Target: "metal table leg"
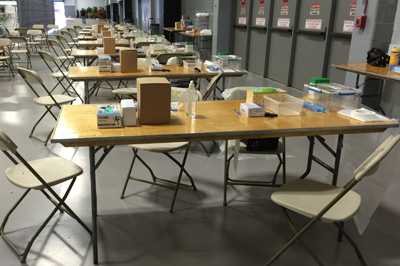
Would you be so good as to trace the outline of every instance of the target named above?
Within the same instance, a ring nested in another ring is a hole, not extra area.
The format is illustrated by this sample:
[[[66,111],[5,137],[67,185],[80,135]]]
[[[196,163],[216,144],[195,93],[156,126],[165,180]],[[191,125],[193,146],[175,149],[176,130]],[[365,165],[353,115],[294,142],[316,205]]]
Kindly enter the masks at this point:
[[[84,81],[84,92],[85,104],[89,104],[90,102],[89,87],[89,81]]]
[[[98,230],[97,221],[97,200],[96,179],[96,171],[95,166],[96,168],[95,157],[95,147],[90,146],[89,149],[90,172],[90,174],[91,194],[92,216],[92,232],[93,254],[93,262],[94,264],[98,264],[98,249],[97,228]]]
[[[229,175],[229,169],[228,146],[228,140],[226,140],[225,143],[224,163],[224,197],[223,204],[225,208],[227,205],[227,186]]]

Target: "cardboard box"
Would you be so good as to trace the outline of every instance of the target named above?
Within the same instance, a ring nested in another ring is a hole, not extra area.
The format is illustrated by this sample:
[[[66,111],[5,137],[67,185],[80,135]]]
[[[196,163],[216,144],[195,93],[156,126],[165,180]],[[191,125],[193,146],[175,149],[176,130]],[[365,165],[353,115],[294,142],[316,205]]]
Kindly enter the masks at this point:
[[[103,30],[102,35],[104,37],[112,37],[111,32],[107,30]]]
[[[169,81],[165,78],[137,78],[137,88],[138,92],[137,96],[138,102],[138,117],[140,124],[147,124],[151,125],[162,124],[167,124],[170,122],[171,100],[171,85]]]
[[[103,40],[104,54],[115,54],[116,52],[115,48],[116,44],[115,43],[115,39],[111,37],[104,37]]]
[[[137,72],[137,50],[135,49],[121,49],[120,52],[120,56],[121,72],[124,73],[128,73]]]
[[[182,25],[181,22],[175,22],[175,29],[177,30],[181,30],[182,29]]]
[[[97,24],[97,33],[100,34],[102,33],[104,26],[103,24],[99,24],[98,26]]]
[[[282,89],[269,87],[261,87],[257,88],[251,88],[247,89],[246,96],[246,103],[254,103],[258,105],[263,107],[264,105],[264,96],[266,95],[280,93],[286,93],[286,91]]]
[[[248,117],[264,117],[264,114],[265,116],[264,108],[254,103],[241,103],[240,106],[240,113],[245,116]]]

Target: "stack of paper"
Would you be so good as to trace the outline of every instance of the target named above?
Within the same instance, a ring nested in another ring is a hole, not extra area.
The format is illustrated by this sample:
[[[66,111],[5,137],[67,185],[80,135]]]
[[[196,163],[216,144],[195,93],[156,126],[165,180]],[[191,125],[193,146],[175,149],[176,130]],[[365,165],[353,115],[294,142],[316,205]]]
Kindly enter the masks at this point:
[[[386,121],[390,120],[390,119],[373,111],[363,108],[359,108],[361,109],[344,109],[338,112],[338,114],[357,120],[363,122],[371,122]]]
[[[112,70],[112,61],[111,56],[107,55],[99,55],[98,58],[98,68],[100,72],[111,72]]]

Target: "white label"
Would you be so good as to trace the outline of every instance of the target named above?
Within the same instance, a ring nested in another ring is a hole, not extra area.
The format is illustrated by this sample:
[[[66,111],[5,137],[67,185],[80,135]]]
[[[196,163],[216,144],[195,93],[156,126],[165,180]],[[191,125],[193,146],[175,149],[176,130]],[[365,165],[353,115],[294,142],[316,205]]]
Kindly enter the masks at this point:
[[[290,28],[290,18],[278,18],[277,25],[277,27],[282,28]]]
[[[245,17],[239,17],[238,20],[238,24],[241,25],[246,25],[247,23],[247,18]]]
[[[353,32],[354,28],[354,21],[350,20],[345,20],[344,23],[343,28],[343,32],[351,32],[349,33]]]
[[[256,25],[259,26],[265,26],[266,24],[266,19],[264,18],[256,18]]]
[[[322,19],[306,19],[305,24],[305,29],[314,30],[321,30],[322,28]]]

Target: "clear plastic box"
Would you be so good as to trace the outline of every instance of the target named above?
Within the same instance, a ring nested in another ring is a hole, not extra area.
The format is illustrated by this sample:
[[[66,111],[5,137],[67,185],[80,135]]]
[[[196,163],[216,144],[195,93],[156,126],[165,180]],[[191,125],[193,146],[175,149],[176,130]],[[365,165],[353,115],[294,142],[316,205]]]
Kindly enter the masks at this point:
[[[264,107],[266,111],[270,111],[280,116],[299,116],[301,113],[303,108],[304,102],[302,99],[291,96],[287,94],[270,94],[272,95],[268,95],[264,96]]]
[[[213,57],[213,61],[215,62],[223,68],[226,69],[240,70],[242,67],[242,58],[238,56],[234,55],[214,55]]]
[[[305,84],[304,88],[306,93],[305,100],[322,105],[329,109],[329,111],[333,112],[338,111],[342,109],[358,109],[361,105],[361,101],[360,92],[356,89],[341,84],[333,83],[327,84],[311,85]]]

